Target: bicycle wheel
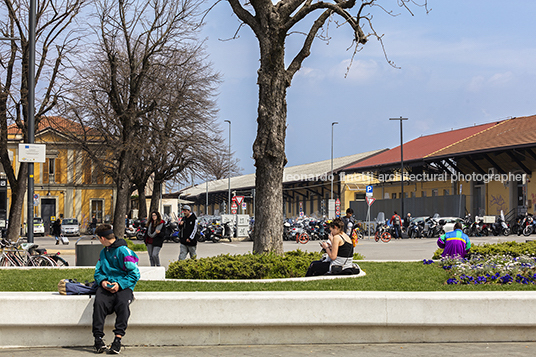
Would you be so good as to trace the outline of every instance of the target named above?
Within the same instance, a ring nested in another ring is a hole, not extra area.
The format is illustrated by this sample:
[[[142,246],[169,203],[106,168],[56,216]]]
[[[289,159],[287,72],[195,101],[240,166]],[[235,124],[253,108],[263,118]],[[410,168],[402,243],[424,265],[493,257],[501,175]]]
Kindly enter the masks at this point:
[[[380,237],[380,236],[379,232],[376,232],[375,235],[375,241],[378,242]]]
[[[52,267],[57,266],[57,265],[54,260],[53,260],[46,256],[43,256],[39,255],[41,256],[32,256],[27,263],[27,266],[44,267]]]
[[[309,240],[309,238],[308,234],[304,232],[305,233],[300,234],[298,239],[301,244],[306,244]]]
[[[50,256],[51,259],[55,261],[56,265],[61,266],[59,267],[65,266],[69,266],[69,263],[59,256],[57,255],[53,255],[55,256]]]
[[[386,232],[382,234],[381,239],[382,241],[386,243],[390,241],[391,239],[391,234],[388,232]]]
[[[7,257],[3,255],[0,259],[0,266],[6,267],[11,266],[15,266],[8,257]]]

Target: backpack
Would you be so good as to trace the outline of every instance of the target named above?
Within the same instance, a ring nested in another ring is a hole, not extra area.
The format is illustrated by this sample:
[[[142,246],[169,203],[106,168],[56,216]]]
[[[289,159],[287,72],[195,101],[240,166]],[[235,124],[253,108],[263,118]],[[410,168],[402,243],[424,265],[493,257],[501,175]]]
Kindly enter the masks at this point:
[[[395,215],[394,222],[393,221],[394,225],[400,225],[401,221],[401,219],[399,215]]]
[[[62,279],[58,284],[58,292],[62,295],[95,295],[99,285],[94,282],[95,281],[88,283],[87,280],[85,284],[84,284],[72,279]]]

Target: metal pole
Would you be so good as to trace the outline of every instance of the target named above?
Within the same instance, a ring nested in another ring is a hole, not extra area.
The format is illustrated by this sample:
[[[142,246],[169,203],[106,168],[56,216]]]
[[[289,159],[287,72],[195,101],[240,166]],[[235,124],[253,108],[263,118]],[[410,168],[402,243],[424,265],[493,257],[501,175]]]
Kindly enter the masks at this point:
[[[400,140],[401,162],[401,209],[400,216],[404,218],[404,171],[403,150],[403,122],[404,120],[408,120],[408,118],[403,118],[402,116],[398,118],[391,118],[388,120],[399,120],[400,122]]]
[[[333,199],[333,183],[334,179],[333,174],[333,137],[334,125],[338,124],[338,122],[332,122],[331,127],[332,125],[331,136],[331,173],[330,177],[331,181],[331,194],[330,198]]]
[[[229,125],[229,163],[228,182],[228,199],[227,210],[227,214],[230,214],[231,202],[231,186],[230,182],[231,178],[231,121],[229,120],[224,120],[225,123],[226,121]]]
[[[208,193],[209,192],[208,185],[208,179],[206,182],[206,195],[205,214],[208,215],[208,200],[209,202]]]
[[[28,27],[29,31],[29,47],[28,80],[28,123],[27,127],[28,133],[28,143],[33,145],[35,137],[35,55],[35,39],[36,17],[36,0],[30,0],[29,25]],[[34,243],[34,231],[33,226],[34,206],[33,202],[34,190],[34,163],[28,163],[28,183],[27,204],[28,208],[27,215],[27,243]]]

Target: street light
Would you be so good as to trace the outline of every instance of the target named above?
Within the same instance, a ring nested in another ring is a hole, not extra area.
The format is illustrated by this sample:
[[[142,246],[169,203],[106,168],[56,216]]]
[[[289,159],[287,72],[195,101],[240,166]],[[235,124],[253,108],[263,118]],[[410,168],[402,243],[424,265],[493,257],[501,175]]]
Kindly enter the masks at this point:
[[[400,216],[403,217],[404,213],[404,172],[403,151],[403,122],[404,120],[408,120],[408,118],[403,118],[402,116],[398,118],[389,118],[389,120],[399,120],[400,122],[400,140],[401,162],[401,197],[400,195],[401,201],[401,209]]]
[[[35,137],[35,116],[35,52],[36,4],[36,0],[30,0],[28,33],[29,45],[28,92],[27,96],[28,104],[28,123],[27,127],[28,133],[28,143],[33,145]],[[34,207],[34,163],[28,163],[28,183],[27,204],[28,208],[27,227],[27,243],[34,243],[34,229],[33,225]]]
[[[332,122],[331,124],[332,128],[331,133],[331,173],[330,177],[331,181],[331,197],[329,198],[333,199],[333,183],[334,179],[333,174],[333,133],[334,125],[338,124],[338,122]]]
[[[229,160],[228,185],[228,197],[227,214],[230,214],[231,198],[231,186],[230,182],[231,178],[230,176],[231,170],[231,121],[229,120],[224,120],[225,123],[226,121],[229,125],[229,153],[228,151],[229,156]]]

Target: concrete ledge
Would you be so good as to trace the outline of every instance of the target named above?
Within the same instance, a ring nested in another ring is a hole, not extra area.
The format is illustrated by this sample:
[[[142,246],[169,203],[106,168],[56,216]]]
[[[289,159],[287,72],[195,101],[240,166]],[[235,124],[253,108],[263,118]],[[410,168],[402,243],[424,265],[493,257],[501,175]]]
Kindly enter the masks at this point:
[[[536,331],[536,292],[379,292],[357,291],[298,291],[286,292],[137,292],[131,307],[132,314],[124,343],[128,345],[192,345],[341,343],[414,342],[533,341]],[[85,346],[92,344],[91,323],[93,296],[62,296],[56,293],[29,293],[5,292],[0,294],[0,347]],[[114,316],[109,316],[106,335],[111,340]]]
[[[140,274],[140,280],[165,280],[165,267],[139,266]],[[64,270],[75,269],[94,269],[94,266],[68,266],[66,267],[0,267],[0,269],[15,269],[19,270],[40,269],[60,269]],[[65,274],[65,279],[72,278],[67,271]]]

